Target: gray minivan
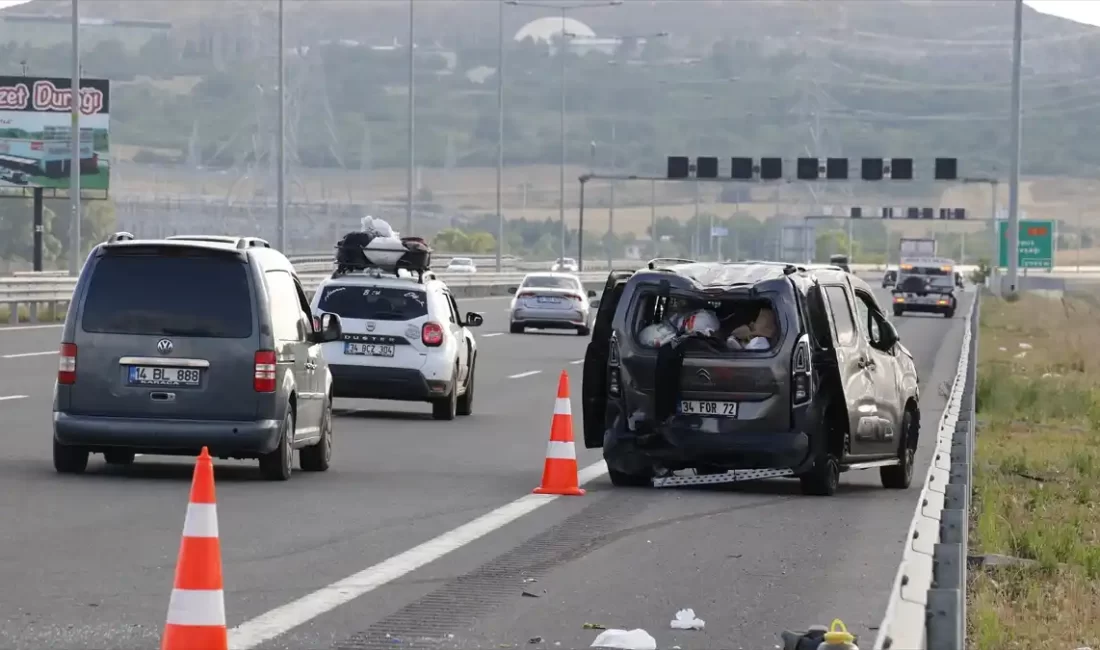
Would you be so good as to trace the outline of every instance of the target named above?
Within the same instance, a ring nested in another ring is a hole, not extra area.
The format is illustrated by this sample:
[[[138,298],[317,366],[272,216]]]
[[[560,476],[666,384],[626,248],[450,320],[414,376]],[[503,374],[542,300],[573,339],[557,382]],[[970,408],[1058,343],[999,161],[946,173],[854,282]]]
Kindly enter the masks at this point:
[[[321,344],[342,338],[340,317],[326,313],[314,319],[305,293],[289,259],[257,237],[178,236],[160,240],[136,240],[128,233],[117,233],[93,249],[80,274],[64,326],[54,398],[53,464],[59,473],[81,473],[86,469],[90,453],[103,453],[108,464],[129,465],[137,453],[196,456],[204,445],[218,458],[257,458],[264,479],[288,480],[297,448],[302,471],[326,471],[332,454],[331,374],[321,353]]]

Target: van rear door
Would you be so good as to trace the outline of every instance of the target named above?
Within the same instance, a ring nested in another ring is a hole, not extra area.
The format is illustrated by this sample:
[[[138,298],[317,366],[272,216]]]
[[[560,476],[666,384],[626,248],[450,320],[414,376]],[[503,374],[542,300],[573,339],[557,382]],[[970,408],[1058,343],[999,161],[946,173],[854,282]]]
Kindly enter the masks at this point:
[[[259,396],[253,389],[255,355],[259,339],[252,276],[245,257],[234,250],[172,245],[104,247],[96,260],[78,316],[72,343],[77,346],[76,382],[68,388],[70,413],[111,417],[248,421],[258,417]]]

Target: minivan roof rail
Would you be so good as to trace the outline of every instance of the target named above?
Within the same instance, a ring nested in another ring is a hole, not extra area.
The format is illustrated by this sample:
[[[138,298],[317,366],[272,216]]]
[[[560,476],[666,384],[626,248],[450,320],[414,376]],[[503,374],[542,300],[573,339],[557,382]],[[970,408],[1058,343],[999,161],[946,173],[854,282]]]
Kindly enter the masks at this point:
[[[104,242],[108,244],[126,241],[133,241],[135,238],[131,232],[121,231],[120,232],[116,232],[109,236]]]
[[[270,248],[270,244],[264,239],[257,237],[245,237],[214,235],[174,235],[166,238],[167,240],[180,241],[194,241],[231,244],[240,249],[256,247]]]
[[[651,270],[656,270],[658,264],[666,265],[667,263],[673,263],[667,265],[680,264],[687,264],[694,263],[697,261],[683,258],[673,258],[659,257],[651,259],[647,263],[647,268]]]

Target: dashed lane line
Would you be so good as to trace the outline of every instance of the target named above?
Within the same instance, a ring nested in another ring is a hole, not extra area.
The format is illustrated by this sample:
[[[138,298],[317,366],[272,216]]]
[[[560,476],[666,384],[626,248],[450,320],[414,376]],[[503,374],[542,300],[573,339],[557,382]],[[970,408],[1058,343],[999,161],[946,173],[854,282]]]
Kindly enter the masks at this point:
[[[541,373],[541,370],[532,370],[508,376],[508,379],[517,379],[535,375]]]
[[[15,326],[0,326],[0,334],[7,332],[44,329],[59,328],[63,327],[63,324],[59,323],[57,324],[43,324],[37,325]]]
[[[48,351],[32,352],[0,355],[0,358],[5,359],[13,359],[31,357],[51,355],[58,355],[58,350],[50,350]]]
[[[9,395],[7,396],[0,396],[0,402],[8,401],[12,401],[16,400],[25,399],[29,396],[25,395]]]
[[[504,334],[503,332],[499,332],[497,333],[493,333],[484,334],[479,338],[488,338],[500,336]]]
[[[582,364],[584,363],[584,359],[579,359],[570,362],[569,361],[570,365],[577,365]]]
[[[378,588],[383,586],[451,553],[560,498],[555,495],[529,494],[437,537],[280,607],[263,614],[232,629],[229,634],[229,646],[231,650],[250,650]],[[607,473],[605,461],[600,461],[581,470],[578,474],[578,483],[582,486]]]

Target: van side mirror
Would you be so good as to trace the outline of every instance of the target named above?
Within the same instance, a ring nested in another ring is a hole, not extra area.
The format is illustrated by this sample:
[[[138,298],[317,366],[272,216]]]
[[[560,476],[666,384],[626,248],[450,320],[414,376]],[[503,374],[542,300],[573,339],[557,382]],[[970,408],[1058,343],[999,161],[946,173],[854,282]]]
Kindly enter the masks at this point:
[[[325,312],[318,318],[314,317],[315,324],[319,323],[320,326],[315,333],[315,342],[322,343],[336,341],[342,339],[342,324],[339,315],[333,313]]]
[[[483,317],[481,314],[474,312],[467,312],[464,325],[467,327],[480,327],[483,323]]]

